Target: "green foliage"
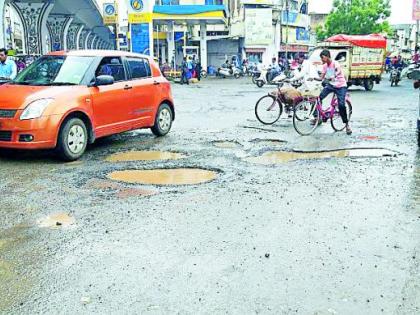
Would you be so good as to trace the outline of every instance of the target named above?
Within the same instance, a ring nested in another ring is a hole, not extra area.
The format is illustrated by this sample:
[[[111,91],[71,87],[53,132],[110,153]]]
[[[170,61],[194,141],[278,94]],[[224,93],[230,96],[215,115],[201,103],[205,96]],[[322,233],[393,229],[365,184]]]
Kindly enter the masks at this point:
[[[359,35],[363,35],[375,33],[384,33],[390,35],[392,34],[392,28],[386,20],[391,14],[390,0],[334,0],[334,6],[332,11],[328,16],[324,27],[322,26],[316,28],[317,40],[323,40],[328,37],[338,34]]]

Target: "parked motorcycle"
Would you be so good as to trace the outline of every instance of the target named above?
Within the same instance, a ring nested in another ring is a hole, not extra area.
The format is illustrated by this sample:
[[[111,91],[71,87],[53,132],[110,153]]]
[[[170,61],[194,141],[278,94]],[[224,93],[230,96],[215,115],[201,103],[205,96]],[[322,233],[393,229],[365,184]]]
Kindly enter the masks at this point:
[[[291,79],[293,76],[293,71],[291,71],[287,70],[279,74],[275,75],[274,74],[270,72],[272,68],[266,68],[264,69],[263,69],[259,77],[255,80],[255,84],[259,87],[261,88],[262,87],[266,84],[273,85],[278,85],[278,83],[282,81],[287,78],[287,79]]]
[[[218,68],[217,75],[222,77],[224,78],[229,77],[233,77],[237,79],[240,78],[241,74],[241,72],[239,69],[232,65],[222,65],[222,67]]]
[[[393,85],[397,86],[401,79],[401,69],[399,68],[393,68],[390,73],[391,88]]]
[[[402,77],[407,76],[408,79],[412,79],[413,75],[413,74],[416,70],[420,69],[420,64],[412,62],[407,68],[403,69],[402,73],[401,74]]]

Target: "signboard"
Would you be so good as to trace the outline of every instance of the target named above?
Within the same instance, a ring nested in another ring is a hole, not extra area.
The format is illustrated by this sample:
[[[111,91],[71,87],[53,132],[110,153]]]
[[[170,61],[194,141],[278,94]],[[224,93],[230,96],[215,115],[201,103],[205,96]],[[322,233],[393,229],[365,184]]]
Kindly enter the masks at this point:
[[[267,5],[271,5],[273,4],[273,0],[242,0],[241,3],[242,4],[256,4]]]
[[[152,19],[152,16],[154,0],[127,0],[128,16],[129,23],[150,23]]]
[[[310,35],[308,30],[305,29],[300,27],[296,28],[292,27],[287,28],[283,26],[282,29],[282,42],[286,43],[286,39],[288,43],[291,44],[309,44],[310,39]],[[287,38],[286,38],[286,34],[288,35]]]
[[[115,3],[104,3],[103,6],[103,18],[104,24],[117,24],[117,20],[118,16],[117,15],[117,11]]]
[[[273,41],[272,11],[272,8],[260,8],[256,9],[245,9],[245,46],[262,45],[270,45]]]
[[[413,9],[412,16],[413,20],[420,20],[420,0],[413,0]]]
[[[131,35],[132,51],[138,53],[149,55],[150,55],[150,30],[149,25],[148,23],[144,23],[142,24],[132,24],[131,27]]]
[[[295,26],[307,28],[310,24],[310,19],[309,15],[299,14],[301,13],[283,11],[282,14],[281,18],[282,20],[282,24],[285,25],[286,23],[290,26]]]

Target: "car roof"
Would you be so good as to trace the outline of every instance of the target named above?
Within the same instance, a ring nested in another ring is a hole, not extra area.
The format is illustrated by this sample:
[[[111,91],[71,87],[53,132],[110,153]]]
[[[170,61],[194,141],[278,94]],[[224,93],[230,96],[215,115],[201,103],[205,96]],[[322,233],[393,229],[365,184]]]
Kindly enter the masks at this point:
[[[140,54],[122,51],[110,50],[76,50],[72,51],[61,51],[51,52],[46,55],[57,56],[82,56],[103,57],[142,57],[146,58],[151,59],[151,57],[147,55]]]

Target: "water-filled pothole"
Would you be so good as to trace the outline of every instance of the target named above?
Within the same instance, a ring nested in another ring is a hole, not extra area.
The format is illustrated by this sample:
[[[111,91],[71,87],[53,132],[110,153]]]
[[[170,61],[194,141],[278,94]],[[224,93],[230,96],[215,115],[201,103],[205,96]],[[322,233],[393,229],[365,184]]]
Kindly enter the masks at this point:
[[[126,152],[118,153],[108,156],[105,160],[109,162],[117,162],[140,161],[144,161],[165,160],[176,160],[181,159],[185,157],[185,155],[178,153],[171,152],[151,151],[130,151]]]
[[[56,213],[58,214],[54,214],[42,219],[37,222],[38,226],[44,228],[55,228],[66,227],[74,224],[75,223],[75,219],[67,214],[65,213]]]
[[[298,152],[276,151],[271,151],[267,152],[260,156],[256,157],[252,157],[246,158],[246,161],[253,163],[266,165],[273,164],[285,163],[290,161],[312,159],[344,158],[348,157],[359,158],[371,158],[378,157],[395,156],[397,153],[386,149],[344,149],[342,150],[319,152]]]
[[[239,142],[233,141],[226,141],[220,140],[222,141],[214,141],[212,142],[215,147],[222,148],[233,149],[242,147],[242,146]]]
[[[163,169],[141,170],[134,170],[116,171],[107,175],[108,178],[117,181],[136,184],[159,185],[192,185],[206,183],[216,179],[218,175],[216,172],[202,169],[182,168],[177,169]]]

